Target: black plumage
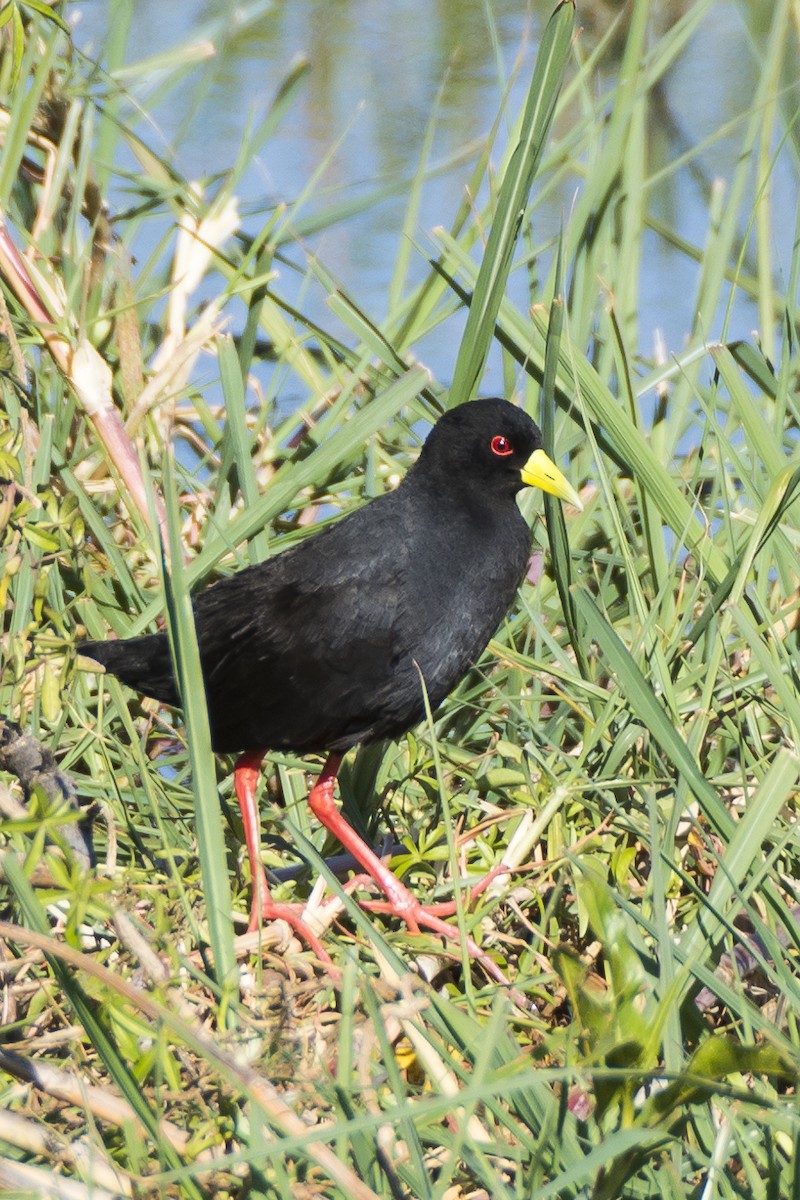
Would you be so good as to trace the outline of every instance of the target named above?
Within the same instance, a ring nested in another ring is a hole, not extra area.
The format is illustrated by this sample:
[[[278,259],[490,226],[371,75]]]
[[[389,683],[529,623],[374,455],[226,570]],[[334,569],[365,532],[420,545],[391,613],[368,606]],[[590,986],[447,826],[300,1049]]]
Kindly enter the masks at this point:
[[[340,755],[356,744],[399,736],[424,718],[422,675],[432,708],[438,705],[477,660],[513,601],[529,560],[530,534],[516,503],[517,492],[531,483],[580,505],[575,492],[542,451],[540,430],[524,412],[502,399],[485,399],[460,406],[441,416],[400,486],[284,552],[214,584],[195,598],[193,605],[214,748],[219,752],[245,751],[248,770],[265,750],[328,751],[335,757],[328,778],[331,790]],[[166,634],[155,634],[128,640],[84,643],[79,649],[132,687],[167,704],[179,704]]]

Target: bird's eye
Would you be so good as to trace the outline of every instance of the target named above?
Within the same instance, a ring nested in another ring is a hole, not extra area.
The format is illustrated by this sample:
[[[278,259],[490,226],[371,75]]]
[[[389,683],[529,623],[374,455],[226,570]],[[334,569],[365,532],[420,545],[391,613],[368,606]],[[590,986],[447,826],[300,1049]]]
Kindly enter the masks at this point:
[[[492,438],[491,445],[491,449],[494,454],[500,457],[507,457],[513,453],[513,448],[510,441],[504,435],[497,435]]]

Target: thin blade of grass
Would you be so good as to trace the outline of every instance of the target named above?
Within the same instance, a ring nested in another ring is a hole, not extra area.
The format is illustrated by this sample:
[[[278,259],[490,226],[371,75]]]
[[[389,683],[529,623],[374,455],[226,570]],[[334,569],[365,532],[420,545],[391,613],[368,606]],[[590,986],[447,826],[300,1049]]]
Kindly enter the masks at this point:
[[[718,935],[723,929],[723,917],[754,866],[754,848],[759,847],[770,837],[775,819],[794,792],[800,772],[800,761],[788,751],[780,751],[758,788],[748,799],[747,806],[735,825],[721,858],[708,894],[698,911],[696,919],[680,937],[678,944],[681,955],[691,966],[694,955],[705,957],[711,952]]]
[[[198,849],[208,925],[209,943],[213,954],[215,975],[224,997],[230,998],[238,982],[233,944],[232,903],[224,845],[219,830],[222,822],[204,683],[189,591],[183,563],[179,518],[174,490],[174,471],[169,452],[164,459],[164,488],[166,496],[167,526],[170,543],[168,567],[162,548],[161,564],[170,643],[186,728],[194,791]]]
[[[716,790],[703,775],[682,738],[654,693],[648,681],[619,636],[603,615],[592,596],[584,590],[575,590],[577,610],[583,614],[588,634],[598,643],[637,720],[643,723],[698,800],[703,811],[716,830],[727,839],[735,827]]]
[[[572,561],[562,503],[549,493],[543,495],[551,563],[570,639],[581,674],[586,679],[590,678],[588,662],[584,649],[584,635],[579,623],[571,589],[573,582]],[[545,367],[541,393],[541,423],[545,452],[555,460],[555,424],[556,410],[555,387],[558,359],[558,349],[563,328],[564,304],[562,292],[563,228],[558,241],[553,299],[550,308],[550,317],[545,349]]]
[[[500,189],[491,229],[471,300],[469,312],[456,363],[447,404],[453,407],[471,398],[478,387],[494,333],[494,327],[510,269],[513,254],[525,210],[550,128],[567,61],[574,23],[574,4],[566,0],[557,7],[547,24],[542,39],[522,118],[520,139],[510,158]]]

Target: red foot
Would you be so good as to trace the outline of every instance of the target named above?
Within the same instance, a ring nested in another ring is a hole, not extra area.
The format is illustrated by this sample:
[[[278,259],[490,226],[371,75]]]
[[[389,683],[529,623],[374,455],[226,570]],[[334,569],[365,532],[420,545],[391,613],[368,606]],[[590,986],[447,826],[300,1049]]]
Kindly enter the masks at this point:
[[[302,941],[311,949],[318,959],[329,967],[333,967],[332,961],[321,941],[302,918],[303,905],[299,904],[272,901],[263,868],[260,873],[261,877],[257,887],[254,880],[253,900],[247,933],[255,932],[268,922],[282,919],[291,927]]]
[[[319,778],[309,794],[309,807],[322,823],[358,861],[367,873],[379,886],[387,898],[385,902],[366,902],[365,907],[392,914],[405,922],[412,933],[419,933],[421,927],[432,930],[448,940],[461,943],[461,932],[442,920],[439,909],[450,912],[451,904],[424,907],[386,866],[347,822],[337,808],[333,796],[336,777],[342,756],[330,755]],[[482,967],[490,977],[508,988],[509,982],[498,966],[478,946],[471,938],[467,937],[465,943],[469,956]],[[476,886],[480,892],[505,868],[500,867],[491,872]]]
[[[461,943],[461,932],[441,919],[456,912],[455,902],[423,906],[408,890],[346,821],[336,806],[334,799],[335,783],[342,755],[329,755],[308,799],[311,810],[387,896],[385,901],[365,901],[364,906],[372,911],[389,913],[404,921],[412,933],[419,933],[421,928],[431,930],[449,941]],[[249,930],[254,931],[265,920],[284,919],[324,963],[332,963],[319,939],[303,920],[297,906],[272,901],[260,857],[259,838],[260,828],[254,792],[264,752],[255,751],[243,755],[235,766],[234,781],[242,816],[253,885],[253,897]],[[526,1009],[530,1007],[525,997],[512,988],[501,970],[469,936],[463,942],[469,955],[494,980],[509,989],[511,997],[518,1006]],[[469,891],[471,898],[481,893],[506,867],[496,867]],[[346,888],[349,892],[358,881],[351,881]]]

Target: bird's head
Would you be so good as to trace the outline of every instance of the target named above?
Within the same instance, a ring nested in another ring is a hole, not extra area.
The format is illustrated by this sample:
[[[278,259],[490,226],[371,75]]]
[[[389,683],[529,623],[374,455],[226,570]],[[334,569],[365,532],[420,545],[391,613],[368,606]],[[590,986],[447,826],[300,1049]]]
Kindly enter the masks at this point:
[[[485,494],[515,494],[526,486],[535,486],[582,509],[583,505],[577,492],[543,450],[541,430],[524,411],[504,399],[492,398],[472,401],[447,411],[434,426],[423,447],[415,471],[437,480],[446,486],[446,481],[466,485]]]

